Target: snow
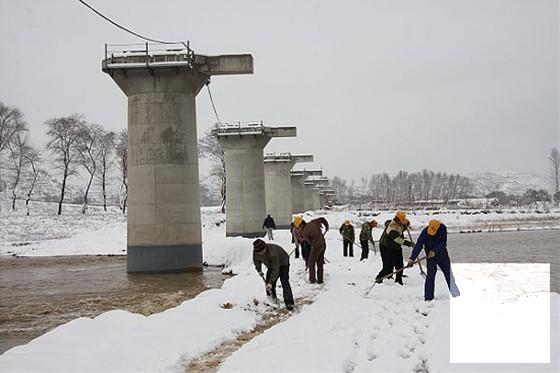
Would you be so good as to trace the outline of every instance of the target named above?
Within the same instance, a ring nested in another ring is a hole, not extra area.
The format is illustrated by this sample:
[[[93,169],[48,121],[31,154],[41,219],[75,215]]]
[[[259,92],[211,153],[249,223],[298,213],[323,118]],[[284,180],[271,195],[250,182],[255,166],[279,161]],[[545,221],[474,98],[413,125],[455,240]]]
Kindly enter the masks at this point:
[[[65,205],[62,216],[56,215],[56,203],[33,202],[32,215],[26,216],[22,201],[15,213],[3,211],[0,215],[0,255],[42,256],[59,255],[123,255],[126,251],[126,218],[114,205],[106,213],[100,206],[91,206],[87,215],[81,214],[79,205]],[[503,231],[537,229],[560,229],[560,210],[552,210],[546,213],[528,210],[487,211],[483,210],[452,210],[430,211],[419,210],[409,213],[412,234],[417,234],[432,219],[440,219],[446,224],[450,233],[469,231]],[[238,238],[226,238],[220,231],[224,228],[225,216],[219,212],[219,207],[203,207],[202,214],[204,253],[205,261],[212,264],[242,263],[245,256],[232,248],[244,241]],[[332,228],[338,228],[343,222],[345,218],[349,218],[358,230],[362,222],[374,219],[378,221],[379,227],[373,230],[375,237],[380,238],[384,221],[392,218],[394,211],[379,211],[375,212],[338,210],[334,211],[308,212],[304,214],[305,220],[326,215]]]
[[[497,191],[501,191],[507,194],[521,195],[529,189],[539,190],[540,189],[548,190],[550,186],[549,180],[544,176],[532,173],[525,173],[509,171],[502,171],[498,172],[483,172],[467,174],[466,176],[470,178],[474,185],[474,192],[478,195],[486,195],[491,192]]]
[[[550,319],[543,312],[560,307],[560,295],[548,292],[548,282],[541,264],[521,265],[499,265],[487,268],[480,264],[453,265],[462,296],[451,301],[441,272],[436,279],[435,302],[423,302],[423,281],[417,268],[408,270],[404,288],[389,280],[374,287],[369,297],[364,297],[364,292],[381,266],[380,257],[371,255],[367,261],[341,257],[338,227],[348,216],[356,225],[371,218],[358,211],[306,212],[305,219],[325,215],[332,227],[326,237],[328,246],[325,285],[308,284],[302,259],[291,259],[290,280],[296,300],[305,298],[313,301],[285,321],[274,326],[245,344],[224,361],[221,371],[362,371],[443,372],[451,370],[450,359],[454,362],[531,362],[546,361],[559,354],[549,355]],[[221,289],[208,290],[174,308],[147,317],[120,310],[107,312],[93,319],[80,318],[60,326],[25,345],[14,347],[0,356],[0,371],[183,371],[186,362],[253,328],[270,309],[262,304],[265,299],[264,288],[251,263],[251,239],[225,237],[224,216],[215,208],[206,208],[202,210],[204,260],[210,264],[226,264],[236,275],[226,281]],[[115,219],[96,224],[89,232],[85,226],[60,238],[39,240],[17,247],[5,242],[0,248],[5,253],[8,249],[26,255],[57,255],[120,253],[126,242],[125,222],[114,213]],[[453,229],[459,230],[475,222],[472,215],[447,213],[438,215]],[[416,232],[433,216],[423,212],[409,216]],[[291,251],[289,231],[276,231],[276,243]],[[376,219],[381,223],[393,213],[383,211]],[[553,325],[559,325],[558,313],[553,313]],[[375,229],[374,234],[378,239],[382,229]],[[230,309],[221,307],[226,303],[234,304]],[[487,219],[487,214],[475,219]]]

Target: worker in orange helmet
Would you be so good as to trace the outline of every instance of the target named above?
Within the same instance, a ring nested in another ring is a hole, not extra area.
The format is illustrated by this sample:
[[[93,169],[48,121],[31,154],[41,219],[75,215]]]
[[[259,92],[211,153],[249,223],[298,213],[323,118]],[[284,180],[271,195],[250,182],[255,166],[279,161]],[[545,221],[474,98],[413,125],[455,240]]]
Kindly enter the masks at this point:
[[[381,283],[384,277],[396,270],[402,269],[404,267],[402,250],[402,246],[412,247],[414,243],[404,238],[404,232],[409,222],[404,211],[398,210],[393,218],[387,225],[380,239],[380,250],[383,263],[383,267],[376,277],[376,282]],[[402,270],[395,275],[395,281],[401,285],[403,285],[402,278]]]
[[[377,254],[376,249],[375,242],[372,233],[372,229],[378,226],[377,220],[372,220],[369,222],[364,222],[361,227],[360,233],[359,235],[360,243],[362,250],[360,261],[367,259],[369,254],[369,243],[370,241],[373,247],[373,251],[375,255]]]
[[[455,297],[461,295],[457,287],[452,273],[450,260],[447,249],[447,227],[439,221],[434,219],[429,221],[428,226],[423,229],[411,254],[407,267],[412,267],[415,260],[424,247],[427,257],[427,274],[425,282],[425,300],[430,301],[434,299],[435,277],[438,266],[444,274],[449,289],[452,296]]]

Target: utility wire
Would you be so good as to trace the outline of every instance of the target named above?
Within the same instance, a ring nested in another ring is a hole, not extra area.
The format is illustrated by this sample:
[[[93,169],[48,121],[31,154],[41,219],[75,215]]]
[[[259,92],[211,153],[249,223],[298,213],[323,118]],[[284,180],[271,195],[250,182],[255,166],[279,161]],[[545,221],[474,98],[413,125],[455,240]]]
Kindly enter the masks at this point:
[[[149,41],[162,44],[181,44],[186,45],[183,41],[176,42],[166,41],[156,39],[144,36],[129,29],[121,25],[104,15],[100,12],[84,1],[82,0],[77,0],[81,3],[99,16],[104,19],[118,28],[135,36],[146,41]]]
[[[221,124],[221,122],[218,115],[214,102],[210,89],[209,85],[209,81],[206,85],[207,89],[210,99],[212,105],[217,121],[218,124]]]

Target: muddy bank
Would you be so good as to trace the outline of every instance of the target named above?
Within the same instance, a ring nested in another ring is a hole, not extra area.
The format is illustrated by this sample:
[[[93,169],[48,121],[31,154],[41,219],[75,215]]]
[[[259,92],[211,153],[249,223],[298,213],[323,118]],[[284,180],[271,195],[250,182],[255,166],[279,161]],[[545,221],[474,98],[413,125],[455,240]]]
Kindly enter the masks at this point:
[[[55,327],[78,317],[94,317],[106,311],[117,309],[123,309],[145,315],[156,313],[175,306],[209,288],[220,287],[227,276],[221,275],[221,268],[205,268],[204,272],[173,274],[126,274],[126,256],[63,256],[59,257],[0,257],[0,354],[16,345],[23,344]]]

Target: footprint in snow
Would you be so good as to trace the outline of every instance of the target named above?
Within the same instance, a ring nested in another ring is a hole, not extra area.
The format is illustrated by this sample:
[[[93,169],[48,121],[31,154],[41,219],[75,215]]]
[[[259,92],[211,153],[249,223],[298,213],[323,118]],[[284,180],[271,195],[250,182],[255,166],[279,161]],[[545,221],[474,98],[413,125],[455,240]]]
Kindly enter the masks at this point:
[[[398,354],[401,358],[406,359],[410,358],[411,354],[410,351],[409,351],[405,349],[400,349]]]
[[[343,367],[343,371],[346,373],[351,373],[355,370],[356,364],[356,363],[349,359],[348,359],[344,362]]]

